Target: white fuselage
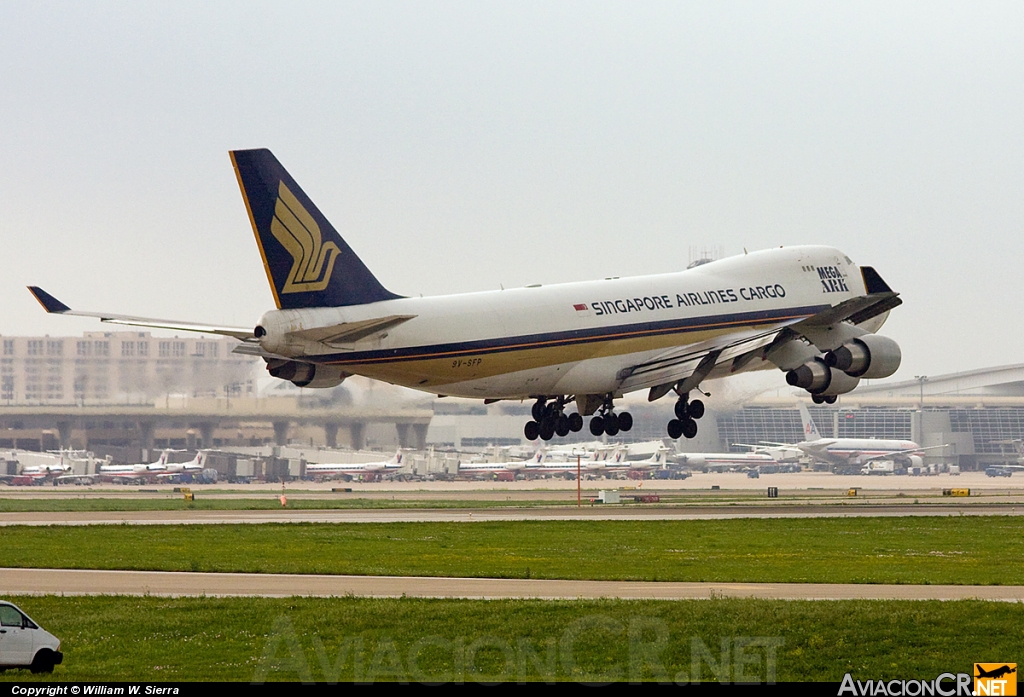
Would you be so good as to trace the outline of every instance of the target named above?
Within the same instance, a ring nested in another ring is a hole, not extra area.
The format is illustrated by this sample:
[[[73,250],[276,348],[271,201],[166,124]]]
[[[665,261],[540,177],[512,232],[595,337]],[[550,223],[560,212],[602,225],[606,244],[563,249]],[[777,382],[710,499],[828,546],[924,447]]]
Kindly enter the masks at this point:
[[[322,475],[340,473],[354,473],[379,471],[387,469],[398,469],[402,466],[398,463],[388,462],[373,462],[369,463],[332,463],[306,464],[306,471],[307,475]]]
[[[269,353],[301,361],[338,366],[345,371],[433,393],[474,398],[523,398],[539,395],[619,394],[659,384],[657,373],[632,374],[631,369],[679,347],[698,346],[727,334],[758,334],[810,316],[829,306],[866,293],[859,268],[838,249],[811,246],[773,249],[728,258],[676,273],[434,297],[411,297],[354,306],[270,311],[262,317],[260,346]],[[325,344],[290,333],[390,316],[413,317],[398,325],[349,344]],[[841,280],[823,280],[816,268],[836,269]],[[737,368],[746,371],[770,366],[759,358]],[[730,368],[720,366],[717,371],[728,374]]]
[[[677,463],[698,467],[709,467],[713,468],[738,466],[751,467],[779,464],[777,460],[769,455],[760,453],[680,453],[676,458]]]
[[[903,440],[857,439],[843,438],[841,439],[822,439],[814,441],[807,441],[796,445],[803,451],[810,456],[823,460],[839,464],[852,463],[860,463],[867,459],[873,459],[890,454],[896,455],[923,454],[917,450],[921,446],[911,441]]]

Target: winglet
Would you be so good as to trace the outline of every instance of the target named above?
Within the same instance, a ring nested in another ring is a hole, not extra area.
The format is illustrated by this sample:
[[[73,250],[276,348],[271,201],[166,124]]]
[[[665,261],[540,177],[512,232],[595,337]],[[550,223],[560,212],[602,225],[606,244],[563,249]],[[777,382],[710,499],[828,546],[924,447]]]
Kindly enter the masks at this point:
[[[55,313],[59,314],[68,312],[72,309],[61,302],[37,286],[28,286],[29,290],[40,304],[42,305],[47,313]]]
[[[861,271],[866,290],[870,294],[877,293],[892,292],[892,290],[888,285],[881,277],[873,267],[867,266],[862,266]]]

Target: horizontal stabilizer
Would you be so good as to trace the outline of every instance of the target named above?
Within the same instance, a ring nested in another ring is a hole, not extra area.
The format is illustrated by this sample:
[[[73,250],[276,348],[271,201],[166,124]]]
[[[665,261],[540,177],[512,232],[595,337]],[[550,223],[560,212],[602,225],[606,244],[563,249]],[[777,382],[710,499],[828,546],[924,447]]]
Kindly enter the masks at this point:
[[[75,311],[39,287],[29,286],[30,291],[48,313],[55,313],[70,316],[78,316],[96,318],[107,323],[194,332],[228,336],[244,341],[254,339],[253,330],[251,329],[149,318],[98,312]]]
[[[359,340],[403,323],[415,317],[417,315],[393,315],[383,317],[303,330],[299,330],[288,332],[289,337],[321,342],[328,345],[352,343]]]

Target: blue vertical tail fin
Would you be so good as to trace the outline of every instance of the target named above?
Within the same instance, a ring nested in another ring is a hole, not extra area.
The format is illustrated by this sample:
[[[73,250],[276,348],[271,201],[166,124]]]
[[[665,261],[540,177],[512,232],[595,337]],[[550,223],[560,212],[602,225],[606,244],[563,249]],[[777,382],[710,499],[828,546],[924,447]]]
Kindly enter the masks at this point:
[[[402,297],[387,291],[351,249],[270,151],[266,149],[232,150],[230,154],[277,306],[282,309],[359,305]]]

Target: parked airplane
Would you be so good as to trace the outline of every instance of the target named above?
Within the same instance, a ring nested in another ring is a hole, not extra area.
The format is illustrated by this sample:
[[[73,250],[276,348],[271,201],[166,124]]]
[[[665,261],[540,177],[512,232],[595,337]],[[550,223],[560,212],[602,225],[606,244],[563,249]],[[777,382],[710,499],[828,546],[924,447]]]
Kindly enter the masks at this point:
[[[593,451],[586,453],[581,452],[577,457],[568,457],[560,459],[549,458],[546,452],[539,451],[532,460],[528,461],[522,471],[525,476],[530,477],[555,475],[574,477],[578,471],[582,474],[594,475],[607,472],[609,464],[624,459],[623,451],[619,450],[612,454],[607,452]]]
[[[582,430],[585,415],[595,436],[630,430],[633,421],[629,412],[614,412],[614,400],[629,392],[647,388],[650,402],[673,393],[677,400],[667,429],[670,437],[694,437],[705,405],[689,395],[708,379],[778,366],[789,384],[808,390],[819,404],[856,387],[860,378],[884,378],[897,371],[901,351],[893,340],[874,334],[901,301],[872,267],[856,265],[837,248],[813,246],[772,249],[705,263],[676,273],[434,297],[402,297],[385,289],[268,149],[231,151],[230,155],[278,309],[265,313],[254,329],[151,319],[117,314],[75,311],[38,287],[29,288],[48,313],[96,317],[111,323],[228,335],[243,342],[235,351],[263,357],[271,374],[303,387],[334,387],[353,373],[432,393],[493,400],[536,400],[524,431],[530,440]],[[565,411],[575,401],[576,413]]]
[[[663,468],[667,466],[668,462],[668,453],[672,451],[668,448],[659,448],[659,450],[652,454],[649,458],[641,460],[628,460],[624,458],[606,463],[606,468],[612,471],[639,470],[648,469]]]
[[[43,478],[59,476],[67,473],[73,470],[71,466],[63,462],[63,457],[60,462],[52,464],[43,464],[24,467],[21,471],[21,476],[27,476],[35,478]]]
[[[529,460],[520,460],[496,462],[458,462],[458,476],[477,478],[499,474],[510,473],[516,474],[522,472],[533,463],[539,464],[545,461],[546,453],[542,450],[537,450]]]
[[[905,440],[855,438],[825,438],[821,436],[806,406],[800,403],[799,407],[806,440],[795,444],[767,443],[769,448],[795,450],[816,460],[842,466],[864,466],[873,461],[901,458],[907,460],[912,466],[920,466],[923,461],[923,450],[946,447],[946,445],[923,448],[913,441]],[[748,447],[762,448],[765,446],[743,446]]]
[[[770,465],[779,465],[778,461],[769,454],[761,452],[750,452],[746,453],[679,453],[671,459],[677,464],[684,465],[697,469],[720,470],[738,468],[746,468]]]
[[[105,464],[98,467],[96,475],[98,479],[114,482],[136,482],[141,483],[154,478],[159,474],[166,471],[169,452],[165,450],[161,454],[157,461],[150,463],[142,463],[118,465]]]
[[[404,463],[404,455],[400,447],[391,459],[384,461],[379,461],[363,463],[311,463],[306,465],[306,475],[329,477],[338,476],[348,479],[365,473],[399,469]]]
[[[198,451],[192,460],[184,463],[176,463],[166,462],[162,476],[169,476],[186,472],[197,472],[202,471],[206,456],[206,451]]]
[[[1008,472],[1024,470],[1024,439],[1010,439],[1012,440],[993,441],[994,443],[1002,445],[1012,445],[1017,456],[1017,464],[1001,464],[994,467]]]
[[[58,482],[66,477],[72,477],[68,473],[72,470],[71,466],[63,463],[63,457],[60,462],[51,464],[44,464],[27,466],[22,468],[19,474],[15,475],[4,474],[0,475],[0,482],[11,484],[32,485],[50,482]]]

